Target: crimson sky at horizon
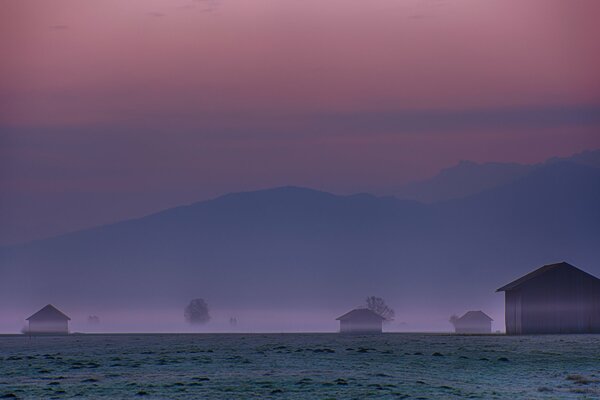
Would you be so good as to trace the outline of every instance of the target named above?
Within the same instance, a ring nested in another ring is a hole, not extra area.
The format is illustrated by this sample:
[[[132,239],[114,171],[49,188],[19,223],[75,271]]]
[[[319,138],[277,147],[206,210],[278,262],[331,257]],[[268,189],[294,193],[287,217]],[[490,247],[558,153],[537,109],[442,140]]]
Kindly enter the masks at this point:
[[[1,244],[31,239],[139,215],[228,192],[292,184],[342,193],[366,191],[384,193],[406,182],[424,178],[460,160],[532,162],[600,147],[600,46],[600,2],[593,0],[376,0],[368,1],[342,0],[127,0],[3,0],[0,4],[0,187]]]

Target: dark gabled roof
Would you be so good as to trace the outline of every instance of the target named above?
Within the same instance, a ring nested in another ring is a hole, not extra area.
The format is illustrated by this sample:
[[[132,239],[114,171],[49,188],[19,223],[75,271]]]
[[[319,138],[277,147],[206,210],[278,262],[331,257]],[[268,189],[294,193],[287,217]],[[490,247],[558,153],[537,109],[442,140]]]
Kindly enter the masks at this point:
[[[484,320],[493,321],[493,319],[483,312],[479,310],[477,311],[469,311],[459,318],[458,321],[477,321]]]
[[[52,305],[48,304],[40,310],[32,315],[25,320],[31,320],[42,319],[46,320],[51,319],[63,319],[70,320],[70,318]]]
[[[589,277],[593,279],[599,279],[594,276],[586,272],[581,270],[574,266],[565,262],[558,263],[545,265],[502,287],[496,290],[496,292],[512,290],[523,284],[528,281],[541,275],[554,270],[565,268],[574,270]]]
[[[373,317],[381,319],[382,321],[386,319],[385,318],[373,311],[369,309],[365,308],[358,308],[344,314],[335,320],[344,320],[351,319],[357,318],[355,319],[368,318],[373,318]]]

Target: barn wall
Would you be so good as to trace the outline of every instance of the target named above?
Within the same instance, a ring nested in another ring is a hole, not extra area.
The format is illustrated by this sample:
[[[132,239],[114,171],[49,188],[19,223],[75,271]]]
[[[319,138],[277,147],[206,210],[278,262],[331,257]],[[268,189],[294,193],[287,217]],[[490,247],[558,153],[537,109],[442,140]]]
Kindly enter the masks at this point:
[[[367,321],[345,320],[340,320],[340,332],[344,333],[361,332],[382,332],[382,325],[381,321]]]
[[[467,333],[465,334],[474,333],[474,334],[481,333],[491,333],[491,321],[471,321],[469,322],[457,322],[455,326],[455,333]]]
[[[505,318],[506,334],[521,334],[521,295],[520,290],[513,290],[505,292]]]
[[[29,321],[29,333],[68,333],[68,320],[60,321],[53,321],[43,320],[41,321]]]
[[[517,312],[515,312],[515,328],[509,333],[524,334],[565,333],[600,333],[600,302],[599,293],[600,287],[597,280],[590,278],[586,275],[570,269],[557,269],[540,276],[522,285],[520,289],[521,295],[521,330],[518,329],[518,319]],[[508,331],[508,310],[507,313],[507,333]],[[507,298],[507,311],[508,309],[508,296]]]

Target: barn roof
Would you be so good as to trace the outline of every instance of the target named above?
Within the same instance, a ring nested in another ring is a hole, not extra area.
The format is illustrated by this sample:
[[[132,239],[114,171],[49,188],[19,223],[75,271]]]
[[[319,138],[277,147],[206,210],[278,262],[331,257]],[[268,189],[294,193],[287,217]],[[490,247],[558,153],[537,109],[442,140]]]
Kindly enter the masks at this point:
[[[52,305],[48,304],[40,310],[32,315],[25,320],[40,320],[63,319],[70,320],[70,318]]]
[[[496,290],[496,292],[512,290],[518,287],[528,281],[541,275],[554,270],[561,269],[565,268],[574,270],[579,273],[583,274],[592,279],[597,280],[598,278],[586,272],[579,269],[572,265],[565,262],[558,263],[545,265],[502,287]]]
[[[365,308],[358,308],[360,309],[355,309],[348,312],[335,319],[338,320],[358,319],[369,318],[378,318],[383,321],[385,318],[373,311],[369,309]]]
[[[484,320],[493,321],[493,319],[483,312],[479,310],[477,311],[469,311],[459,318],[460,321],[475,321],[480,320],[478,321]]]

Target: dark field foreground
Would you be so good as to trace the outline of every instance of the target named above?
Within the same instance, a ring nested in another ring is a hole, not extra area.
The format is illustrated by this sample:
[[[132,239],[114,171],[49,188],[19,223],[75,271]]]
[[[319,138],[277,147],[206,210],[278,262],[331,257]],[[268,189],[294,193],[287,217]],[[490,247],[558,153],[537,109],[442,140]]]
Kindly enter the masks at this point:
[[[458,398],[511,399],[600,398],[600,336],[533,336],[529,337],[437,335],[433,334],[387,334],[368,336],[347,336],[335,334],[196,334],[133,335],[76,335],[61,337],[0,336],[0,398],[131,398],[190,399],[274,398],[345,399],[380,398],[445,399]]]

